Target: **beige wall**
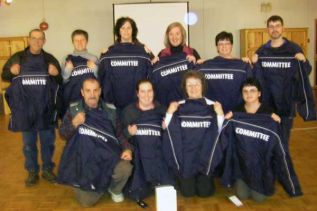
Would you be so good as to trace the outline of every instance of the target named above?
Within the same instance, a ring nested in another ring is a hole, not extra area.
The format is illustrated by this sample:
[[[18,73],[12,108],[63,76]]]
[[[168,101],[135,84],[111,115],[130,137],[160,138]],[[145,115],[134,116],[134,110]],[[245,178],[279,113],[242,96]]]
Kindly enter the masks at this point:
[[[317,17],[317,0],[268,0],[264,1],[260,0],[189,0],[189,4],[190,10],[197,13],[199,19],[197,24],[190,27],[190,44],[199,51],[202,57],[207,58],[214,57],[217,53],[214,44],[214,38],[217,33],[223,30],[231,31],[234,35],[234,55],[239,56],[239,29],[244,28],[260,28],[265,27],[265,21],[271,14],[280,14],[284,19],[286,27],[309,27],[309,37],[311,41],[308,48],[308,58],[313,64],[315,39],[314,22]],[[45,49],[54,54],[60,61],[66,54],[72,50],[72,45],[70,39],[70,35],[73,30],[77,28],[82,28],[88,31],[90,36],[89,50],[94,54],[99,55],[101,49],[111,45],[113,41],[112,28],[113,24],[112,3],[144,2],[144,0],[81,0],[45,0],[45,17],[50,26],[49,30],[46,32],[47,38]],[[42,0],[14,0],[13,5],[0,8],[0,37],[26,35],[31,28],[35,28],[42,20],[43,15],[42,4]],[[271,2],[272,6],[272,11],[268,13],[262,13],[259,5],[263,2]],[[315,77],[312,73],[311,78],[312,83]],[[162,3],[162,0],[152,0],[152,2],[158,1]],[[174,2],[178,0],[169,0]],[[148,43],[149,47],[152,45]]]

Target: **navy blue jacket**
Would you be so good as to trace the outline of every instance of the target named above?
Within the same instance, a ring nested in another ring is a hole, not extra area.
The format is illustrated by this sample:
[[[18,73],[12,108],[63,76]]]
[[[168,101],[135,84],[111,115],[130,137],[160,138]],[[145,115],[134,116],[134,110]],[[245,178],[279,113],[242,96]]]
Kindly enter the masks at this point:
[[[316,114],[314,98],[305,66],[302,62],[300,62],[293,57],[279,56],[275,55],[274,57],[259,57],[258,61],[255,66],[255,75],[259,80],[262,86],[262,101],[273,108],[281,116],[287,116],[291,117],[295,115],[295,105],[297,105],[297,110],[304,120],[316,120]]]
[[[262,94],[263,102],[275,109],[280,116],[287,116],[291,117],[295,115],[295,106],[297,103],[297,110],[304,120],[316,120],[316,115],[315,104],[312,91],[309,82],[308,76],[312,68],[308,60],[305,62],[299,62],[294,59],[295,54],[299,53],[303,53],[300,47],[296,44],[284,38],[284,44],[277,48],[271,48],[271,41],[269,41],[259,48],[256,53],[258,54],[259,59],[254,68],[256,78],[260,80],[263,90]]]
[[[271,40],[270,40],[259,48],[256,52],[256,54],[260,57],[276,57],[274,56],[281,57],[293,57],[298,53],[303,53],[303,52],[300,46],[284,37],[284,43],[279,47],[275,48],[271,47]],[[312,69],[312,68],[308,60],[307,60],[303,63],[304,67],[302,68],[304,68],[307,74],[308,75],[309,75]]]
[[[10,86],[7,90],[5,96],[12,113],[9,125],[9,129],[13,131],[35,131],[48,129],[55,126],[56,120],[56,97],[59,86],[54,78],[48,75],[48,65],[45,60],[44,54],[41,54],[34,56],[30,60],[30,57],[26,57],[21,64],[20,74],[12,79]]]
[[[166,162],[163,157],[162,148],[162,130],[161,126],[163,117],[163,114],[154,109],[147,111],[143,111],[139,118],[131,124],[136,124],[137,128],[137,133],[131,138],[131,142],[134,146],[134,170],[131,178],[127,186],[127,194],[132,198],[136,200],[140,200],[146,197],[150,193],[154,186],[159,185],[165,185],[174,183],[171,178],[169,174]]]
[[[275,180],[278,180],[282,185],[286,192],[291,196],[298,196],[302,194],[299,182],[294,170],[288,150],[283,145],[280,136],[280,131],[279,124],[272,120],[271,116],[266,114],[256,114],[234,113],[233,119],[231,119],[224,124],[220,137],[221,145],[223,149],[225,160],[224,169],[222,177],[222,181],[225,186],[231,186],[238,179],[243,180],[251,189],[268,196],[272,195],[274,192],[274,186]]]
[[[58,182],[64,184],[76,187],[86,191],[105,192],[109,187],[114,167],[116,166],[120,159],[121,149],[119,142],[115,135],[112,121],[110,120],[106,111],[100,108],[88,110],[86,112],[86,119],[85,123],[79,126],[71,139],[67,142],[62,155],[58,173]]]
[[[210,99],[215,101],[219,101],[222,105],[223,109],[225,113],[231,110],[236,106],[242,103],[242,98],[240,89],[241,83],[245,81],[247,78],[252,76],[252,70],[249,64],[244,62],[240,59],[228,59],[218,56],[213,59],[207,60],[196,68],[203,73],[208,84],[207,89],[205,96]]]
[[[210,170],[210,159],[215,141],[218,135],[218,130],[217,115],[216,115],[212,105],[207,105],[205,98],[194,100],[187,99],[184,104],[180,104],[178,109],[174,114],[163,136],[163,146],[164,154],[168,163],[169,167],[173,169],[176,174],[184,178],[189,178],[195,176],[200,173],[207,175],[211,174]]]
[[[85,79],[90,78],[95,78],[93,70],[88,67],[87,64],[88,59],[78,56],[68,55],[66,59],[66,61],[71,61],[74,67],[74,68],[68,81],[64,84],[62,88],[63,92],[63,114],[64,114],[70,103],[73,102],[80,100],[82,96],[81,95],[81,89],[82,83]]]
[[[150,61],[149,56],[144,49],[145,48],[141,45],[129,43],[118,43],[109,48],[109,50],[104,54],[102,56],[100,60],[98,75],[100,82],[101,80],[104,101],[114,103],[117,108],[122,109],[129,104],[136,100],[135,87],[137,82],[142,79],[146,79],[148,75],[151,70],[151,65]]]
[[[178,101],[185,98],[181,87],[181,83],[184,72],[185,74],[189,70],[193,69],[194,65],[186,59],[186,53],[179,53],[169,56],[161,57],[154,67],[152,72],[150,75],[150,79],[153,83],[155,87],[155,94],[156,98],[162,105],[167,106],[173,101]]]

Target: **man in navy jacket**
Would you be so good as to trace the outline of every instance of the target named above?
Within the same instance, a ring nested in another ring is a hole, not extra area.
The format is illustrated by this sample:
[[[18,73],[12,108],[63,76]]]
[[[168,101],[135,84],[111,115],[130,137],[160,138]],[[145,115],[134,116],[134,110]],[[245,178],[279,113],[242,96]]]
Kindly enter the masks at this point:
[[[55,120],[56,115],[54,107],[55,100],[54,89],[56,92],[57,84],[62,82],[61,71],[58,61],[53,56],[42,49],[46,41],[44,32],[39,29],[34,29],[29,32],[28,42],[29,46],[23,51],[18,52],[11,57],[4,66],[2,75],[2,79],[8,81],[12,82],[6,93],[6,97],[12,112],[12,116],[10,125],[10,129],[14,131],[22,131],[23,146],[23,150],[25,158],[25,167],[29,174],[25,182],[25,186],[33,186],[39,181],[39,165],[37,159],[38,150],[37,149],[37,137],[39,134],[41,146],[42,162],[42,177],[50,182],[55,183],[55,176],[52,171],[54,166],[52,159],[55,146]]]
[[[283,19],[279,16],[273,15],[267,21],[268,33],[271,39],[257,50],[255,55],[252,58],[252,62],[255,63],[255,75],[259,80],[263,89],[263,102],[277,111],[277,113],[281,118],[282,135],[287,145],[289,139],[290,133],[293,123],[293,118],[295,115],[295,104],[299,102],[300,109],[299,110],[300,114],[306,113],[304,120],[312,120],[316,119],[316,112],[314,106],[313,97],[306,97],[313,94],[312,93],[307,77],[311,70],[311,66],[298,45],[281,36],[284,30]],[[300,85],[305,86],[304,95],[305,95],[304,99],[302,93],[296,93],[296,92]],[[282,106],[276,99],[284,101]],[[302,111],[302,105],[307,108],[305,112]],[[298,61],[296,67],[295,65],[294,60]],[[298,71],[294,71],[294,67],[298,69]],[[284,84],[282,88],[280,84]],[[286,58],[290,61],[285,61]],[[273,96],[270,98],[266,96]]]
[[[121,135],[115,108],[112,104],[107,104],[100,101],[101,89],[100,85],[97,79],[89,78],[83,81],[81,92],[84,99],[71,104],[64,117],[60,130],[61,136],[68,141],[64,150],[58,174],[58,182],[73,186],[77,200],[82,206],[87,207],[93,206],[101,197],[108,190],[114,202],[122,202],[124,199],[122,190],[132,172],[132,165],[129,163],[132,158],[132,151],[130,146]]]

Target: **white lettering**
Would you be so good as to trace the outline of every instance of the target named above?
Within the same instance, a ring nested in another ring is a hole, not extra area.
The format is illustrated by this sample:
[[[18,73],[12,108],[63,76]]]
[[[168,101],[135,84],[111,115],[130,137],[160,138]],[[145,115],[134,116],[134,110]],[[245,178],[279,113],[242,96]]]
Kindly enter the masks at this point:
[[[111,60],[111,65],[112,67],[117,66],[138,66],[138,60]]]
[[[178,66],[171,68],[165,70],[161,72],[161,76],[164,77],[168,75],[176,73],[182,71],[188,70],[188,68],[187,64],[183,64],[185,65]]]
[[[205,74],[205,78],[208,80],[216,79],[220,79],[233,80],[233,74]]]
[[[291,62],[276,62],[262,61],[262,67],[273,68],[290,68],[291,66]]]
[[[106,142],[108,141],[107,138],[101,135],[96,133],[96,132],[88,128],[80,127],[79,128],[79,134],[85,135],[101,139]]]
[[[47,82],[46,78],[23,78],[22,81],[22,85],[46,85],[46,80]]]
[[[211,122],[209,121],[182,121],[181,123],[181,127],[186,128],[208,128],[210,126]]]
[[[156,130],[150,129],[137,129],[137,131],[136,135],[143,136],[161,136],[161,132]]]
[[[246,136],[255,138],[264,140],[265,141],[269,141],[270,136],[266,134],[258,132],[245,129],[241,128],[237,128],[236,127],[235,132],[238,134]]]
[[[71,75],[72,76],[85,75],[83,74],[93,73],[93,70],[87,67],[82,68],[74,69]]]

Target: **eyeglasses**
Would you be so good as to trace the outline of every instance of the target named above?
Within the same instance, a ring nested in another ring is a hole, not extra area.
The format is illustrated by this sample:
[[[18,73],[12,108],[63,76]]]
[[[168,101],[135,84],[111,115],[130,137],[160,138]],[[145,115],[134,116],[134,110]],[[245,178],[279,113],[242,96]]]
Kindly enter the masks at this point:
[[[242,93],[245,94],[249,93],[254,94],[260,92],[256,89],[251,89],[247,90],[242,90]]]
[[[195,87],[203,85],[200,83],[186,83],[186,87]]]
[[[229,42],[219,42],[218,41],[217,46],[228,46],[233,45]]]
[[[282,26],[282,24],[278,24],[276,25],[269,25],[268,28],[270,29],[281,28]]]

